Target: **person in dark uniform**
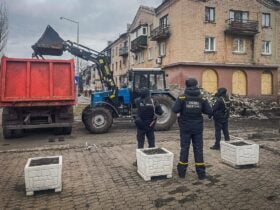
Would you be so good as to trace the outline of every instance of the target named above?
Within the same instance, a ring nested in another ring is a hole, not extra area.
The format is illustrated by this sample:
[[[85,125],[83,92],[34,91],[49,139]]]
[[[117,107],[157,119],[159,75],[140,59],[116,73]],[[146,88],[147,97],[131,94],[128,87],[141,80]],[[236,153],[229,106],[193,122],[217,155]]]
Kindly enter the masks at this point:
[[[215,144],[209,149],[219,150],[220,148],[221,135],[221,131],[223,131],[225,141],[229,141],[230,140],[228,128],[228,123],[230,108],[230,102],[229,98],[227,94],[227,89],[225,88],[219,88],[216,94],[217,98],[213,107],[213,114],[215,129]]]
[[[147,88],[148,86],[148,81],[145,75],[141,75],[139,84],[139,88],[140,90],[144,88]]]
[[[163,111],[158,103],[151,98],[149,89],[145,87],[140,90],[140,97],[136,99],[135,104],[136,102],[137,112],[137,116],[135,120],[135,122],[137,129],[137,135],[138,149],[140,148],[144,148],[145,135],[147,137],[148,141],[149,148],[155,147],[155,142],[154,127],[156,123],[157,117],[156,119],[156,115],[160,115],[163,114]]]
[[[186,89],[184,95],[178,97],[173,106],[172,111],[176,113],[180,113],[178,120],[179,125],[180,129],[180,144],[181,148],[180,153],[180,160],[177,166],[177,170],[180,178],[185,178],[186,172],[188,165],[189,148],[192,140],[196,170],[199,179],[204,179],[206,174],[205,169],[205,165],[203,157],[203,118],[202,114],[206,114],[210,119],[212,115],[212,109],[207,100],[203,98],[199,89],[197,86],[198,83],[196,79],[190,77],[186,82]]]

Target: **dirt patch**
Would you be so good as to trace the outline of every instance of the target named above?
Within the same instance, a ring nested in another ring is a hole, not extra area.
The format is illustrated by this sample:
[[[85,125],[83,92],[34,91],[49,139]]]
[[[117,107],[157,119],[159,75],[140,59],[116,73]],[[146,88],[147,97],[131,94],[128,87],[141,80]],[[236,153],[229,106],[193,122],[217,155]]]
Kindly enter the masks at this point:
[[[182,199],[178,201],[180,204],[183,204],[187,202],[192,202],[196,200],[197,198],[197,194],[191,194],[189,195],[188,195]]]
[[[156,149],[143,150],[144,153],[148,155],[161,154],[167,154],[167,152],[160,148],[156,148]]]
[[[265,198],[270,201],[274,201],[277,200],[277,196],[273,195],[269,196]]]
[[[179,186],[181,187],[177,187],[175,190],[168,192],[168,194],[172,194],[173,195],[174,194],[188,192],[189,190],[184,186]]]
[[[191,184],[193,185],[202,185],[203,183],[198,181],[193,183]]]
[[[53,137],[49,138],[48,142],[55,142],[55,138],[51,138]]]
[[[17,192],[25,192],[25,184],[19,184],[15,185],[14,191],[15,190]]]
[[[58,141],[65,141],[65,138],[64,137],[60,137],[59,136]]]
[[[168,203],[176,199],[173,197],[169,197],[165,199],[158,198],[160,199],[155,200],[155,207],[159,208],[164,206]]]
[[[210,187],[214,185],[219,182],[220,182],[220,180],[216,178],[220,175],[215,175],[213,176],[206,176],[206,179],[209,181],[211,182],[205,185],[209,187]]]
[[[252,190],[247,188],[244,189],[240,191],[243,192],[248,193],[252,192]]]
[[[31,162],[29,166],[31,167],[35,166],[48,165],[53,164],[57,164],[59,163],[59,159],[58,157],[56,158],[43,158],[36,160],[31,160]]]
[[[239,142],[235,142],[229,143],[236,146],[239,146],[252,145],[245,142],[241,141]]]
[[[78,104],[78,105],[74,107],[74,116],[79,116],[79,118],[82,114],[82,112],[87,105],[88,107],[88,104]]]

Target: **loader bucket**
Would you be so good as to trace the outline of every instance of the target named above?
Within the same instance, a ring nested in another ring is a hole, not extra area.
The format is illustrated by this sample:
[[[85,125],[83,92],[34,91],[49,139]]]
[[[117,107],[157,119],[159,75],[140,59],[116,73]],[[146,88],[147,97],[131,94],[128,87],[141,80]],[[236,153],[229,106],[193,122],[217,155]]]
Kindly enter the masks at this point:
[[[54,29],[49,25],[48,25],[45,31],[38,41],[32,46],[33,51],[34,49],[34,54],[35,56],[39,55],[41,56],[45,55],[60,56],[62,55],[64,50],[64,46],[63,45],[64,41]]]

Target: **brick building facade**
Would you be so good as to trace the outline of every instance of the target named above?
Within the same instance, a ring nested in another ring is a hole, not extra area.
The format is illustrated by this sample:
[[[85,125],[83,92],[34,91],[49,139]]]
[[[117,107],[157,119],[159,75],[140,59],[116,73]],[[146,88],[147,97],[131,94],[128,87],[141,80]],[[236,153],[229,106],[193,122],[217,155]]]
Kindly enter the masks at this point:
[[[215,92],[218,87],[226,87],[230,93],[248,96],[275,96],[280,95],[278,69],[280,62],[280,4],[275,0],[165,0],[155,9],[141,6],[127,32],[126,40],[128,44],[128,68],[139,67],[161,67],[166,71],[168,83],[183,86],[186,78],[191,77],[196,77],[201,87],[210,92]],[[116,72],[112,61],[112,69]],[[113,46],[111,52],[117,47]]]

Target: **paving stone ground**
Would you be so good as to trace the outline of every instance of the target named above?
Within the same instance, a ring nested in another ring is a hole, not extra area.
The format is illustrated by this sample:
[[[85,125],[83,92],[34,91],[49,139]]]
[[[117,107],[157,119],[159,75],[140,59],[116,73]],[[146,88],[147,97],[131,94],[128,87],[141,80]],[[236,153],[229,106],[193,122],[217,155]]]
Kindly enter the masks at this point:
[[[280,141],[276,138],[272,141],[267,142],[263,140],[259,142],[268,146],[260,150],[260,162],[258,167],[235,169],[221,162],[219,151],[213,151],[209,149],[213,142],[213,129],[207,128],[205,132],[204,150],[208,176],[206,180],[199,181],[195,173],[192,149],[190,155],[190,166],[186,179],[179,179],[174,167],[173,172],[173,178],[169,179],[160,178],[146,182],[137,174],[136,169],[132,164],[135,159],[135,129],[123,129],[112,133],[110,141],[101,143],[87,150],[84,146],[71,144],[61,147],[57,145],[23,150],[19,148],[13,151],[0,151],[0,209],[39,209],[43,210],[52,209],[170,209],[280,209],[280,152]],[[25,196],[24,173],[23,169],[28,158],[39,156],[48,156],[52,155],[63,155],[63,192],[55,193],[51,191],[39,192],[30,197]],[[174,165],[178,162],[179,143],[178,130],[174,129],[170,131],[157,133],[157,145],[166,148],[175,154]],[[254,130],[247,127],[240,130],[232,129],[232,134],[241,136]],[[127,139],[123,142],[118,138]],[[95,138],[101,137],[98,134]],[[272,146],[273,150],[268,150]]]

